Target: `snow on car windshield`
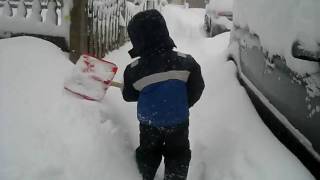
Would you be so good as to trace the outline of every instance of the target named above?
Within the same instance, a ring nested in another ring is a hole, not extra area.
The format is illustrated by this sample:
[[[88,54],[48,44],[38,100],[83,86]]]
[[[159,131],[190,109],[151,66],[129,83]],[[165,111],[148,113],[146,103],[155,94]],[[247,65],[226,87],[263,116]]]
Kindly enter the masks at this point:
[[[234,4],[234,24],[242,28],[249,28],[250,32],[258,35],[264,49],[268,51],[270,55],[278,55],[283,56],[286,60],[288,67],[299,74],[311,73],[315,73],[320,71],[319,63],[310,62],[297,59],[292,57],[291,50],[292,44],[297,40],[301,41],[308,46],[309,49],[316,49],[320,41],[320,25],[319,21],[320,13],[320,1],[316,0],[306,0],[302,1],[298,0],[284,0],[280,1],[276,0],[262,0],[258,1],[254,0],[237,0]]]

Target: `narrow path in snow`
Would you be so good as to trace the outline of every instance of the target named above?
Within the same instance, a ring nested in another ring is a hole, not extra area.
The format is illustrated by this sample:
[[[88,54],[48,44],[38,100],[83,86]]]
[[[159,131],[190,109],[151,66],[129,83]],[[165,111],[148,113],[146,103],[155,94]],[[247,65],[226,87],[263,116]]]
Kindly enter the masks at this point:
[[[167,6],[162,13],[166,19],[170,34],[174,40],[177,46],[177,50],[191,55],[198,61],[202,68],[202,72],[206,83],[206,88],[200,101],[191,109],[190,124],[190,137],[192,152],[192,159],[188,179],[193,180],[228,180],[287,179],[294,179],[298,180],[307,179],[312,179],[310,175],[295,157],[289,152],[285,148],[272,134],[263,123],[250,101],[245,91],[236,78],[236,68],[233,62],[226,62],[227,49],[230,33],[225,33],[213,38],[206,38],[202,30],[204,14],[204,9],[186,9],[176,6]],[[121,112],[121,109],[126,109],[125,113],[121,113],[117,119],[121,121],[122,128],[128,129],[127,135],[130,137],[133,145],[138,145],[138,130],[135,107],[135,103],[125,103],[122,101],[118,101],[111,104]],[[132,45],[128,44],[107,56],[121,67],[116,79],[121,80],[122,70],[132,61],[126,53]],[[112,96],[121,96],[120,92],[113,89],[108,93]],[[157,175],[157,179],[161,179],[163,170],[163,164],[159,170]]]

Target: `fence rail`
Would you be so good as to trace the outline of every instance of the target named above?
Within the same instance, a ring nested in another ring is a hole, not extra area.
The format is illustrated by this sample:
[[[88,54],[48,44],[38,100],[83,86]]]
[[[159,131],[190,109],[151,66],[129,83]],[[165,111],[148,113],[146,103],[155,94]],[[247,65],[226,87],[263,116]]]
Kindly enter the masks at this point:
[[[13,8],[18,8],[20,1],[21,0],[10,0],[9,3],[10,1],[10,6]],[[25,6],[26,8],[31,9],[32,7],[33,0],[24,0]],[[42,10],[43,9],[47,9],[47,5],[48,1],[41,0],[40,2]],[[4,5],[7,0],[0,0],[0,8],[4,6]],[[61,1],[57,0],[58,4],[58,9],[61,9],[62,5]]]
[[[148,9],[158,9],[161,7],[160,0],[141,0],[139,4],[134,4],[125,0],[0,0],[0,37],[11,37],[21,35],[30,35],[39,37],[50,41],[58,45],[64,50],[70,51],[70,60],[74,62],[79,58],[80,54],[85,53],[89,53],[101,58],[107,53],[123,45],[128,39],[126,28],[130,19],[138,12]]]
[[[94,54],[98,57],[103,57],[105,53],[109,51],[119,47],[124,43],[124,34],[123,34],[125,27],[123,15],[125,8],[125,0],[117,0],[112,2],[108,1],[103,3],[98,3],[93,0],[89,0],[87,9],[88,17],[88,39],[89,45],[88,49],[89,53]]]
[[[11,0],[0,0],[1,9],[0,18],[0,38],[7,37],[12,37],[22,35],[30,35],[42,38],[53,42],[58,45],[64,50],[68,50],[69,30],[69,26],[70,22],[69,13],[68,5],[61,3],[61,1],[51,0],[46,1],[32,0],[34,1],[27,0],[23,1]]]

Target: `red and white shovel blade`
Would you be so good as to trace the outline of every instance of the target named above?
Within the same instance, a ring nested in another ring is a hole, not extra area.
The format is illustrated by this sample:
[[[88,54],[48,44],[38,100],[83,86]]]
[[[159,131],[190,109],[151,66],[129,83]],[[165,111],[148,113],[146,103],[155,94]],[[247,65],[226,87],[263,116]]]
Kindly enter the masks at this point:
[[[72,93],[81,97],[85,99],[97,101],[101,101],[105,95],[106,91],[110,86],[118,68],[115,64],[102,59],[97,58],[89,55],[82,55],[77,62],[73,71],[69,77],[65,80],[64,88]]]

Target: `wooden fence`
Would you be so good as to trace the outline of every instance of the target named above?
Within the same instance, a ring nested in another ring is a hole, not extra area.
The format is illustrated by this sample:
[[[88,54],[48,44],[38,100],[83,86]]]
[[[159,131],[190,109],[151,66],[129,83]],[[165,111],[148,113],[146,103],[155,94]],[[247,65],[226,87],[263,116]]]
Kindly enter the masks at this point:
[[[125,42],[125,30],[126,26],[125,21],[125,12],[126,4],[124,0],[119,0],[103,2],[98,2],[98,3],[93,0],[89,0],[88,5],[87,11],[88,15],[88,46],[89,44],[88,50],[90,54],[93,54],[98,57],[102,57],[109,51],[119,47]]]
[[[120,47],[122,45],[128,40],[128,35],[126,29],[128,23],[134,14],[141,11],[148,9],[159,9],[160,5],[160,0],[143,0],[138,4],[134,4],[125,0],[110,0],[106,1],[98,0],[88,0],[88,5],[86,9],[88,16],[88,24],[87,28],[88,40],[88,52],[98,57],[102,57],[108,52]]]
[[[128,40],[128,36],[126,29],[129,21],[135,13],[148,9],[159,9],[161,5],[159,0],[141,0],[139,4],[134,4],[125,0],[0,0],[0,38],[17,36],[22,35],[29,35],[39,37],[45,39],[54,43],[66,51],[70,51],[70,60],[75,63],[81,53],[89,53],[101,58],[110,51],[120,47]]]

